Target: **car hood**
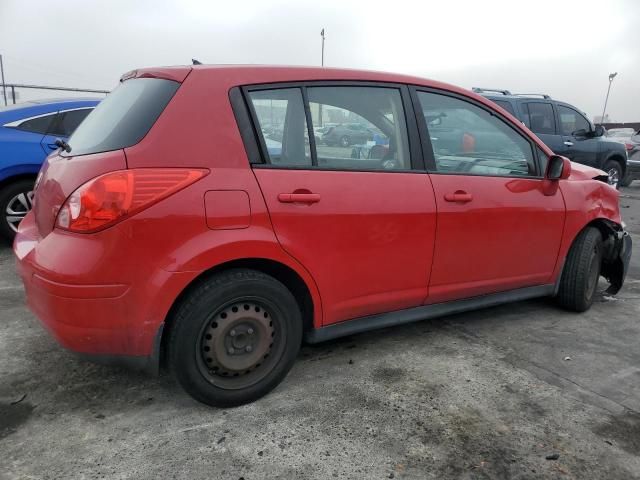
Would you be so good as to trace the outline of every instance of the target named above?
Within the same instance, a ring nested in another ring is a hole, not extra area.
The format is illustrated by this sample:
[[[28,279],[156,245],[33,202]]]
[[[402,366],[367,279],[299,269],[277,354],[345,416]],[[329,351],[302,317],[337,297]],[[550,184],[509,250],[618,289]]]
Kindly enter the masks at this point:
[[[599,169],[585,165],[579,163],[571,162],[571,173],[569,177],[570,180],[587,180],[598,179],[598,177],[607,177],[607,173]]]

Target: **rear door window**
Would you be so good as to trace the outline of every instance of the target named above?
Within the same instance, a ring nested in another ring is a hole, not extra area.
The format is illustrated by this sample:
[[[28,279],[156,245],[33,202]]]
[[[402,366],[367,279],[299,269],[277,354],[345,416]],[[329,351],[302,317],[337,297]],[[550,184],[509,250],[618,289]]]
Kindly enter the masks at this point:
[[[315,132],[324,126],[324,121],[334,124],[322,134],[316,134],[316,147],[318,166],[323,167],[350,170],[403,170],[411,168],[406,125],[400,90],[394,88],[355,86],[308,87],[309,106]]]
[[[264,155],[269,163],[276,166],[307,167],[346,170],[406,170],[411,168],[407,128],[400,90],[392,87],[344,86],[311,86],[303,87],[257,90],[248,92]],[[309,101],[306,105],[303,88]]]
[[[80,155],[96,153],[126,148],[136,144],[146,135],[180,86],[178,82],[163,79],[151,78],[138,78],[125,81],[103,100],[80,125],[70,138],[68,142],[72,149],[70,155]]]
[[[524,123],[534,132],[540,134],[556,134],[556,126],[552,103],[538,102],[528,102],[524,104],[523,103],[525,119]]]
[[[263,148],[271,164],[286,166],[312,166],[308,135],[308,131],[302,94],[300,88],[286,88],[250,92],[249,96],[260,127]]]

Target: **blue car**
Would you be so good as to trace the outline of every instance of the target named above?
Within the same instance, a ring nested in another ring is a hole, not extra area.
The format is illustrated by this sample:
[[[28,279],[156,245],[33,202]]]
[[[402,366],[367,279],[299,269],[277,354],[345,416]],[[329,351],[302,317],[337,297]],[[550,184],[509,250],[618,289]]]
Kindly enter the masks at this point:
[[[101,100],[82,98],[27,102],[0,108],[0,235],[11,242],[19,224],[31,207],[33,185],[44,159],[58,147],[55,142],[58,138],[66,140],[76,128]]]

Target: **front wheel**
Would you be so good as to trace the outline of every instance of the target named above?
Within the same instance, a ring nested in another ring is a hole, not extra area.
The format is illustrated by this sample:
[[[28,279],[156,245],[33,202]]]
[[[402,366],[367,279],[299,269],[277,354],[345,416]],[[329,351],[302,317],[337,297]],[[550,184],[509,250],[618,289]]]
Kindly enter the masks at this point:
[[[602,256],[602,237],[600,231],[594,227],[588,227],[579,234],[570,249],[562,273],[557,298],[559,304],[566,309],[581,312],[588,310],[593,303],[601,270]]]
[[[623,171],[621,166],[619,162],[615,160],[608,160],[604,166],[604,170],[608,175],[608,183],[616,188],[620,188],[623,177]]]
[[[624,179],[620,182],[620,186],[622,187],[626,187],[630,186],[634,179],[633,178],[631,175],[627,174]]]
[[[265,395],[280,383],[293,365],[301,344],[302,336],[302,321],[299,307],[291,292],[279,281],[258,271],[243,269],[237,269],[217,274],[198,286],[184,299],[175,316],[175,323],[170,333],[169,350],[170,365],[179,383],[196,400],[212,406],[227,407],[248,403]]]
[[[34,184],[32,180],[19,180],[5,186],[0,189],[0,211],[1,215],[0,222],[0,236],[9,242],[13,241],[19,225],[22,220],[32,208],[33,194],[33,188]]]

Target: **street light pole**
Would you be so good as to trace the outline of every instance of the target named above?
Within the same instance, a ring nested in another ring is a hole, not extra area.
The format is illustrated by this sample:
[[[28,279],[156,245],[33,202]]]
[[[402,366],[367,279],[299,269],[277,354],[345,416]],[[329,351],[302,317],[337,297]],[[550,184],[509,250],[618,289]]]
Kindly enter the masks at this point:
[[[325,30],[324,27],[321,31],[322,42],[321,55],[321,66],[324,66],[324,54],[325,36]]]
[[[602,115],[600,124],[601,123],[602,125],[605,121],[605,116],[607,104],[612,82],[613,82],[613,79],[617,76],[617,72],[616,72],[609,74],[609,83],[606,97],[605,101]]]

